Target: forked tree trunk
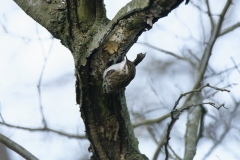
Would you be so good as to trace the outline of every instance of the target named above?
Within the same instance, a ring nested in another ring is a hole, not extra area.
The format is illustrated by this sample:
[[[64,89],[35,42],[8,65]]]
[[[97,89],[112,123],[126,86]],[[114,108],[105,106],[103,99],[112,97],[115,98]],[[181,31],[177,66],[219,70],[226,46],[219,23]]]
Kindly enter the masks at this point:
[[[61,0],[63,1],[49,0],[42,1],[36,0],[14,0],[25,12],[49,31],[56,38],[60,39],[62,44],[68,48],[72,53],[75,63],[75,74],[77,79],[76,84],[76,100],[80,107],[81,115],[85,125],[86,135],[92,145],[88,149],[93,152],[91,159],[98,160],[98,159],[105,160],[143,160],[148,158],[139,152],[138,147],[138,142],[134,135],[133,129],[131,124],[124,93],[124,89],[112,94],[102,94],[102,75],[105,68],[121,60],[140,35],[144,31],[151,28],[153,23],[165,16],[180,4],[184,0],[133,0],[121,9],[117,14],[114,19],[110,21],[106,17],[105,7],[102,0]]]

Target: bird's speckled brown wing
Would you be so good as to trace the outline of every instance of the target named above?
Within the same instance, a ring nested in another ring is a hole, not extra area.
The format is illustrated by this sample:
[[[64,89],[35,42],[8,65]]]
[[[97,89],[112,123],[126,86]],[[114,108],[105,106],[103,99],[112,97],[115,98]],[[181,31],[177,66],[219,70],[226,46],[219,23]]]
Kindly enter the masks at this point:
[[[120,86],[119,81],[122,76],[123,75],[119,74],[121,72],[117,72],[114,70],[109,70],[106,74],[106,75],[103,80],[103,91],[104,93],[108,93],[118,90],[119,86]]]
[[[126,87],[131,81],[135,76],[135,67],[133,63],[129,61],[127,65],[128,65],[128,67],[129,73],[127,74],[123,71],[124,72],[120,72],[115,70],[109,70],[106,74],[103,80],[103,93],[108,93],[120,90],[122,88]]]

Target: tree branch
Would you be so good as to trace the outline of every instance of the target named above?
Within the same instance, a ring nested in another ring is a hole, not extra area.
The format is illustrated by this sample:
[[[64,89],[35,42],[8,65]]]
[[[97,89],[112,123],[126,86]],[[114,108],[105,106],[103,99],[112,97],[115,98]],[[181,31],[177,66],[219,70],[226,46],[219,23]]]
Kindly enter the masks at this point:
[[[210,21],[211,27],[211,32],[210,33],[214,32],[213,31],[214,26],[214,22],[212,16],[210,7],[209,2],[208,0],[205,0],[205,2],[207,6],[207,11],[208,9],[207,13]]]
[[[193,87],[193,89],[194,89],[198,88],[201,84],[204,75],[212,52],[213,47],[219,35],[221,27],[222,27],[222,22],[223,24],[224,17],[231,3],[231,0],[228,0],[225,5],[219,17],[218,23],[216,25],[213,30],[213,32],[210,38],[209,42],[204,51],[203,55],[199,64],[198,65],[198,73],[196,81]],[[191,103],[191,101],[193,94],[189,94],[185,100],[181,108],[182,108],[190,103]],[[196,99],[196,97],[195,97],[194,101],[198,101],[201,99]],[[199,117],[201,117],[200,115]]]
[[[168,15],[171,11],[177,7],[184,0],[170,0],[166,2],[162,0],[133,0],[125,5],[116,15],[106,26],[102,28],[101,32],[98,32],[94,37],[92,42],[87,50],[86,57],[90,56],[94,52],[100,47],[105,46],[106,43],[111,42],[115,42],[118,44],[118,48],[114,54],[115,55],[110,55],[102,59],[106,62],[114,58],[115,63],[119,56],[125,55],[130,48],[136,41],[138,37],[145,29],[149,27],[148,21],[150,17],[154,24],[158,19]],[[82,61],[80,65],[85,65],[87,61]],[[162,9],[159,10],[160,5]]]
[[[47,0],[43,1],[35,0],[27,1],[29,0],[14,0],[14,2],[18,4],[25,12],[27,14],[40,24],[46,28],[49,32],[54,35],[55,38],[60,38],[62,34],[62,30],[68,26],[70,24],[66,23],[68,22],[66,19],[66,5],[65,1],[55,1],[55,3],[51,3],[51,0]]]
[[[239,64],[236,64],[234,63],[235,66],[233,67],[231,67],[227,69],[217,73],[214,73],[210,75],[205,76],[204,79],[209,78],[213,76],[221,75],[222,74],[233,70],[238,68],[240,66],[240,62]]]
[[[185,60],[186,61],[187,60],[188,62],[188,59],[180,56],[172,52],[164,50],[164,49],[159,48],[147,43],[141,42],[137,42],[137,44],[141,44],[149,47],[164,53],[172,56],[180,60]]]
[[[192,160],[194,157],[196,153],[196,146],[198,141],[199,129],[198,129],[200,124],[199,121],[201,118],[200,116],[203,114],[198,114],[202,112],[202,106],[196,106],[194,109],[189,112],[187,119],[186,130],[184,138],[185,144],[184,160]]]
[[[218,23],[216,25],[213,29],[209,42],[205,49],[202,57],[200,62],[198,66],[198,75],[194,87],[193,85],[193,89],[198,88],[201,84],[204,75],[212,52],[213,47],[216,41],[219,36],[220,31],[222,27],[222,24],[224,20],[225,15],[231,3],[231,0],[227,0],[227,1],[219,17]],[[191,128],[186,130],[185,136],[187,136],[191,134],[192,137],[194,137],[194,135],[197,131],[196,127],[197,128],[198,128],[202,112],[193,111],[195,114],[194,123],[190,122],[189,123],[191,124]],[[192,147],[191,149],[187,148],[186,147],[185,153],[185,157],[183,158],[191,159],[195,156],[197,140],[198,138],[194,139],[196,140],[187,141],[189,142],[185,141],[187,146],[188,145]],[[201,96],[202,95],[195,96],[193,99],[193,94],[190,94],[186,99],[183,105],[183,106],[190,103],[192,98],[192,101],[198,101],[202,99]],[[195,131],[191,130],[195,128],[196,129]],[[192,109],[195,110],[197,110],[197,108]],[[212,21],[211,18],[210,16],[210,21]],[[220,106],[220,107],[225,105],[224,104]],[[215,106],[213,103],[212,106]]]
[[[171,115],[171,121],[168,126],[166,138],[164,139],[166,139],[165,146],[165,150],[166,156],[165,160],[169,159],[168,158],[168,148],[167,150],[168,143],[170,139],[170,132],[173,126],[178,119],[181,113],[185,110],[189,109],[190,107],[194,107],[206,104],[208,104],[212,106],[217,109],[220,109],[222,107],[226,109],[228,109],[223,105],[225,104],[221,104],[219,107],[215,106],[216,105],[212,102],[205,102],[203,103],[193,104],[180,109],[178,109],[172,110]]]
[[[133,62],[136,67],[145,57],[146,55],[146,53],[142,54],[144,53],[141,53],[137,54],[137,56],[135,60]]]
[[[171,117],[171,121],[168,125],[168,126],[161,139],[161,143],[160,141],[159,144],[153,158],[153,160],[155,160],[157,159],[160,152],[160,150],[164,144],[165,148],[166,160],[168,159],[168,148],[167,150],[168,143],[170,139],[170,132],[174,124],[178,119],[180,115],[183,111],[188,109],[191,107],[193,107],[206,104],[210,105],[217,109],[219,109],[222,107],[226,109],[227,109],[223,104],[217,107],[213,102],[205,102],[196,104],[192,104],[187,106],[184,106],[178,109],[176,109],[177,106],[182,97],[189,95],[187,94],[197,93],[201,92],[203,88],[209,87],[215,90],[225,92],[230,92],[229,90],[222,88],[215,87],[210,85],[211,84],[206,84],[198,89],[181,94],[175,103],[175,104],[173,107],[172,111],[164,116],[157,119],[151,120],[147,120],[140,123],[134,124],[133,123],[133,127],[137,127],[142,125],[146,125],[154,123],[158,123],[163,120],[167,118],[169,114]],[[165,140],[165,145],[164,143]]]
[[[38,158],[37,158],[29,152],[24,148],[10,139],[0,133],[0,142],[5,145],[9,148],[11,149],[20,155],[24,158],[28,159],[29,160],[38,160]]]
[[[236,100],[232,95],[231,93],[230,95],[232,99],[235,104],[235,106],[231,112],[228,114],[230,115],[229,118],[225,119],[221,118],[219,119],[224,122],[221,124],[224,124],[225,128],[223,133],[219,136],[218,140],[215,136],[215,140],[216,140],[214,145],[209,149],[208,148],[208,152],[204,155],[203,159],[206,159],[218,146],[224,139],[231,129],[232,128],[231,126],[233,123],[232,122],[235,117],[235,116],[232,115],[236,115],[237,110],[239,109],[240,101],[236,101]]]
[[[201,92],[202,90],[203,89],[207,87],[214,89],[218,91],[226,92],[230,92],[231,91],[223,88],[220,88],[212,86],[211,85],[207,83],[207,84],[203,86],[198,89],[193,90],[185,93],[181,94],[175,103],[174,107],[173,105],[173,110],[176,109],[176,108],[180,101],[183,97],[193,93]],[[135,128],[140,126],[149,124],[158,123],[162,121],[171,116],[171,112],[170,112],[166,114],[165,115],[155,119],[149,120],[147,120],[133,124],[134,129]],[[179,110],[181,111],[184,110],[184,106],[183,106],[178,109]]]
[[[163,147],[165,139],[165,138],[167,135],[167,129],[169,128],[166,127],[161,138],[160,137],[160,142],[158,144],[157,148],[155,152],[152,160],[157,160],[162,147]]]
[[[3,123],[4,122],[0,122],[0,124],[8,127],[13,128],[24,130],[31,131],[42,131],[46,132],[47,131],[59,134],[59,135],[68,137],[69,138],[84,139],[86,139],[86,136],[84,135],[77,135],[71,134],[56,130],[46,127],[38,128],[32,128],[17,126],[10,124],[9,124],[5,122]]]
[[[240,22],[237,22],[237,23],[231,26],[230,26],[222,31],[219,35],[219,37],[224,35],[234,30],[239,27],[240,27]]]

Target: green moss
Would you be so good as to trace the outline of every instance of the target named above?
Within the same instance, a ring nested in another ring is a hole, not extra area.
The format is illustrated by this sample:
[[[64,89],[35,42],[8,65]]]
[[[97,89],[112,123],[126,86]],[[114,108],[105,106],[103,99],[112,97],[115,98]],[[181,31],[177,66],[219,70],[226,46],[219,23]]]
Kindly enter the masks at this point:
[[[90,26],[92,26],[95,21],[96,12],[95,7],[96,9],[95,2],[92,0],[87,0],[89,1],[83,0],[81,0],[79,3],[79,7],[77,9],[78,17],[81,28],[82,31],[86,31],[88,30]]]
[[[128,27],[129,30],[132,30],[137,29],[142,27],[142,20],[143,22],[142,18],[139,17],[135,17],[132,22]]]

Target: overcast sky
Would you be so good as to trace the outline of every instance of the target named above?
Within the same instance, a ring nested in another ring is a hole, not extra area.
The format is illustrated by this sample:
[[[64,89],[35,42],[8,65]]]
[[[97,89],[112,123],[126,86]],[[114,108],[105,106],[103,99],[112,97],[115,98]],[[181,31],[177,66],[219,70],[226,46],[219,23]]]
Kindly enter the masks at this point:
[[[62,46],[59,40],[53,39],[49,32],[24,13],[14,2],[8,1],[0,0],[0,33],[0,103],[1,115],[7,123],[18,126],[38,128],[43,126],[42,120],[41,107],[43,108],[43,114],[47,122],[48,127],[69,133],[74,134],[84,135],[84,125],[80,117],[79,109],[75,101],[75,83],[73,59],[69,50]],[[128,106],[131,111],[135,111],[143,113],[149,110],[157,108],[156,112],[151,112],[151,114],[146,114],[145,118],[156,118],[164,114],[169,112],[169,106],[173,105],[176,99],[181,93],[189,91],[193,87],[195,73],[189,64],[149,47],[140,44],[136,44],[128,51],[128,58],[134,60],[136,54],[148,52],[143,62],[137,68],[137,74],[135,79],[131,82],[126,91]],[[193,51],[197,58],[201,58],[202,52],[206,46],[197,46],[199,42],[203,43],[208,40],[209,30],[205,33],[199,30],[202,26],[209,28],[210,24],[206,17],[201,17],[198,9],[191,4],[187,5],[182,4],[177,9],[172,12],[166,17],[157,22],[150,31],[144,33],[139,37],[138,42],[148,43],[154,46],[182,55],[185,48]],[[70,139],[50,132],[33,132],[15,129],[3,126],[0,126],[0,132],[20,144],[40,159],[49,160],[81,159],[83,155],[87,153],[89,142],[85,140]],[[212,56],[210,60],[210,69],[217,73],[234,66],[233,59],[236,64],[240,64],[240,29],[237,29],[225,37],[220,38],[214,47]],[[151,159],[157,146],[146,131],[144,127],[135,130],[140,142],[139,146],[141,151]],[[227,159],[234,160],[239,155],[240,146],[235,143],[230,143],[233,145],[227,145],[228,150],[222,147],[217,148],[215,152],[208,158],[212,160]],[[222,76],[229,79],[219,84],[223,87],[229,84],[236,84],[231,90],[232,95],[239,95],[240,91],[239,83],[240,81],[240,75],[238,70]],[[107,17],[111,20],[119,9],[130,1],[124,0],[120,0],[116,1],[106,0]],[[240,22],[240,11],[235,9],[228,16],[228,20],[225,25],[225,28],[237,22]],[[200,143],[200,147],[197,151],[196,160],[201,159],[206,149],[212,145],[211,142],[204,141]],[[231,106],[232,102],[230,96],[225,93],[219,93],[216,97],[219,103],[226,103],[226,106]],[[213,14],[219,14],[225,1],[212,0],[211,3]],[[179,119],[180,127],[175,130],[184,136],[185,129],[185,118]],[[11,154],[11,159],[18,160],[23,159],[12,151]],[[178,153],[184,153],[183,147],[180,144],[176,149]],[[174,137],[175,142],[183,143],[183,137]],[[37,86],[39,82],[41,76],[41,98],[39,94]],[[163,68],[168,65],[163,62],[175,63],[168,68]],[[208,110],[211,113],[219,112],[212,108]],[[212,79],[210,82],[217,83],[218,79]],[[235,1],[235,7],[239,6],[239,1]],[[44,73],[40,75],[44,67]],[[144,101],[138,101],[144,98]],[[213,18],[217,20],[217,16]],[[158,129],[159,133],[162,129]],[[235,130],[232,134],[236,134]]]

